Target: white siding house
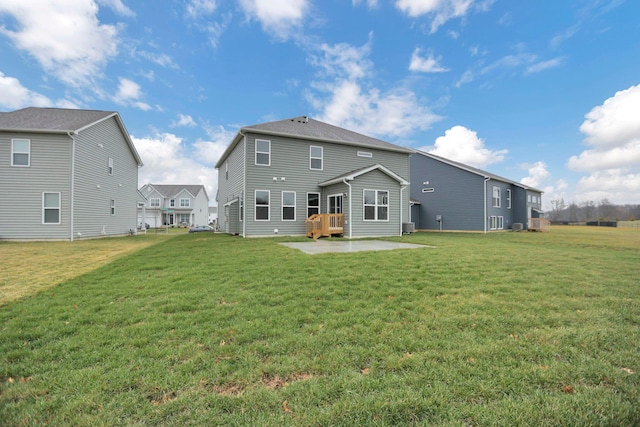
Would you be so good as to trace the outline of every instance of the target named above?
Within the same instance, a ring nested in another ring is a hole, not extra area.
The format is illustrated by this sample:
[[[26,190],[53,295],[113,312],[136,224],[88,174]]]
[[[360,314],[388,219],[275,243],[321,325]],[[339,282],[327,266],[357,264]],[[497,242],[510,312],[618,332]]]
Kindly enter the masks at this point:
[[[0,113],[0,239],[29,240],[66,240],[127,234],[136,228],[136,208],[139,197],[137,190],[138,168],[142,166],[142,162],[118,113],[111,111],[81,110],[31,107],[15,111]]]
[[[209,221],[209,198],[203,185],[169,185],[147,184],[139,190],[146,200],[144,208],[144,222],[143,220],[143,208],[138,208],[138,221],[139,227],[144,223],[153,228],[165,226],[183,226],[206,225]]]

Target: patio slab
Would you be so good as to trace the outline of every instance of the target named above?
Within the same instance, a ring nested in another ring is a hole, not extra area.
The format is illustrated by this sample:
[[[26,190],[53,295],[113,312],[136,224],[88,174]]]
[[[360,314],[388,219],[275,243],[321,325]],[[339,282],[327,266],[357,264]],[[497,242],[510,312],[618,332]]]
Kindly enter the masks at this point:
[[[334,253],[345,252],[374,251],[400,249],[434,248],[432,246],[376,240],[358,240],[354,241],[346,240],[326,240],[322,239],[308,242],[291,242],[279,243],[285,246],[303,251],[308,254]]]

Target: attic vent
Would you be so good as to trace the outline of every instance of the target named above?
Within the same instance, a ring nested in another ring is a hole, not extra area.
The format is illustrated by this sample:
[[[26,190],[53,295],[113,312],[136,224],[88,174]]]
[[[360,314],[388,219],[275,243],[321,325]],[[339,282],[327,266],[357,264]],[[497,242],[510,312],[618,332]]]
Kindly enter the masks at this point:
[[[425,193],[431,193],[435,191],[434,188],[422,188],[422,192]]]
[[[308,116],[300,116],[302,117],[298,118],[297,122],[300,123],[308,123]],[[292,121],[294,121],[293,118]]]

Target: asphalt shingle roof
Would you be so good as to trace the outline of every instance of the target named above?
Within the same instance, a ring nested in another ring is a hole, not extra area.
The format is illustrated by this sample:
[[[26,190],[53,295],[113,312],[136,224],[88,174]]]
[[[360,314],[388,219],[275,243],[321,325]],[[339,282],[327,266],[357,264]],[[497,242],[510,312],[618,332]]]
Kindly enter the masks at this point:
[[[60,132],[72,132],[110,116],[117,113],[113,111],[67,109],[29,107],[11,112],[0,113],[0,129],[11,130],[57,131]]]
[[[198,196],[197,195],[201,189],[205,189],[203,185],[163,185],[149,184],[165,197],[168,198],[172,198],[185,189],[194,196]]]

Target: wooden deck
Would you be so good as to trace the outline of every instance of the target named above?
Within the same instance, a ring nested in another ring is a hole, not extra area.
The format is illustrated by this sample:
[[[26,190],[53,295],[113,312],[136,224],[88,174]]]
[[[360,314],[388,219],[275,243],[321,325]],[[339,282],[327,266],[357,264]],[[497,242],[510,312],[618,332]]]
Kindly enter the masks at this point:
[[[546,219],[540,218],[529,218],[528,225],[528,230],[531,231],[549,232],[550,230],[550,221]]]
[[[329,237],[333,235],[343,235],[344,218],[343,214],[315,214],[306,219],[306,233],[307,237],[311,237],[316,240],[320,237]]]

